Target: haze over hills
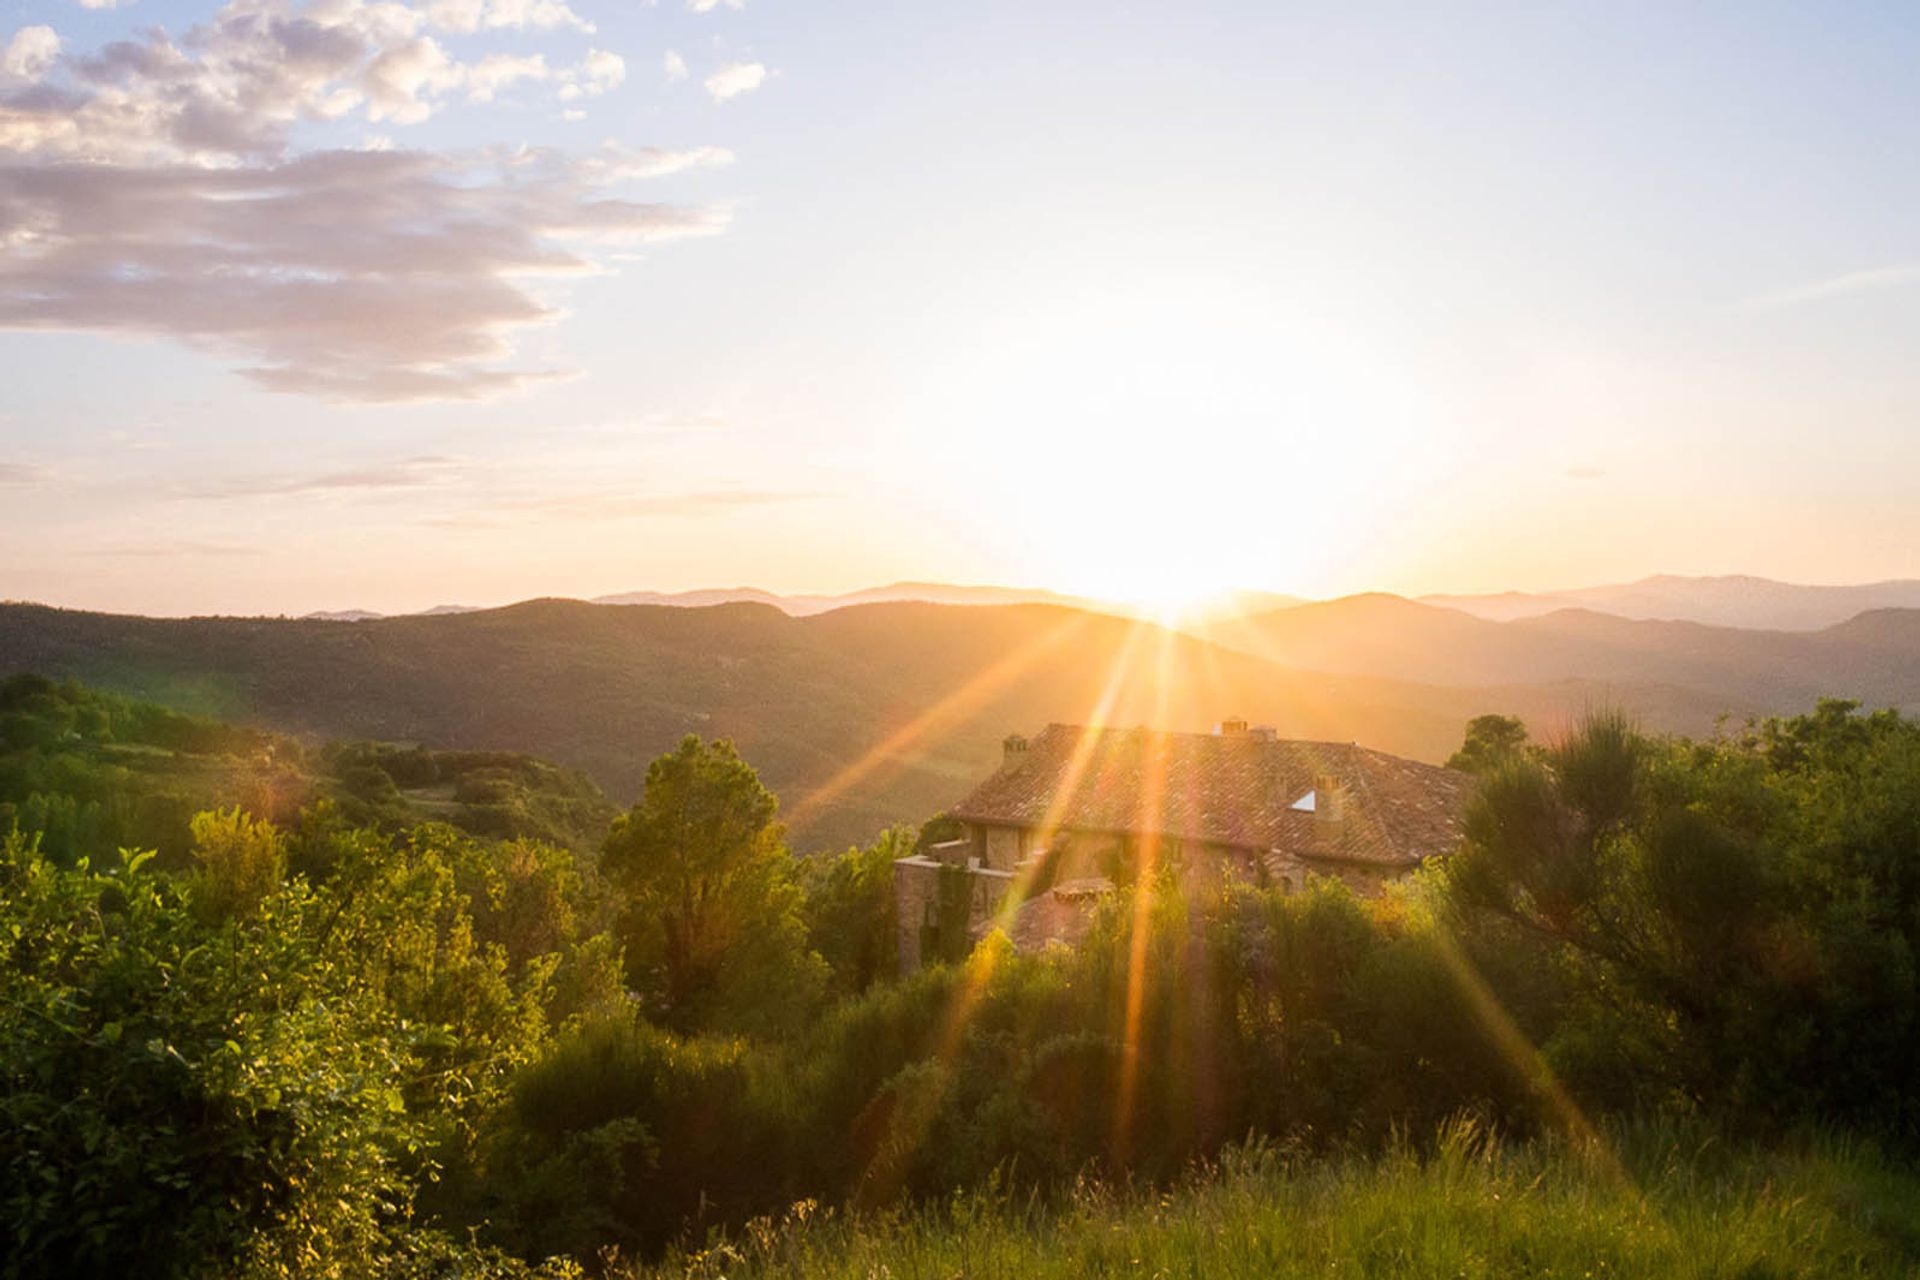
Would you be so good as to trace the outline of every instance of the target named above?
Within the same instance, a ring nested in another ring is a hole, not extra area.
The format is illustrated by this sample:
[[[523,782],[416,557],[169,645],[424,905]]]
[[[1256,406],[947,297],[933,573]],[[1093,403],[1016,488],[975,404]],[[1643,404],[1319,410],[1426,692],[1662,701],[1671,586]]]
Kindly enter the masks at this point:
[[[1818,631],[1772,631],[1707,626],[1699,623],[1634,620],[1573,609],[1499,623],[1395,596],[1363,595],[1215,623],[1198,631],[1216,643],[1286,665],[1453,686],[1574,679],[1606,682],[1643,681],[1686,688],[1736,704],[1779,710],[1801,708],[1822,695],[1845,695],[1876,705],[1920,706],[1920,610],[1896,609],[1871,612]]]
[[[1497,622],[1524,620],[1567,609],[1604,613],[1627,619],[1693,622],[1744,629],[1817,631],[1878,608],[1920,608],[1920,578],[1845,585],[1795,584],[1747,575],[1693,577],[1660,574],[1630,583],[1538,592],[1513,591],[1487,594],[1427,594],[1414,601]],[[765,603],[793,616],[808,616],[858,604],[908,601],[966,605],[1054,604],[1126,616],[1154,616],[1155,611],[1140,605],[1039,589],[923,582],[900,582],[838,594],[782,593],[752,587],[708,588],[670,592],[639,590],[596,596],[591,604],[696,607],[742,602]],[[1181,625],[1192,628],[1303,605],[1330,603],[1270,592],[1244,590],[1224,593],[1185,609]],[[310,613],[307,618],[329,621],[361,621],[387,616],[360,608]],[[421,612],[429,615],[472,611],[476,606],[444,604]]]
[[[962,605],[1052,604],[1126,616],[1138,616],[1150,611],[1129,603],[1037,589],[924,582],[902,582],[836,594],[784,594],[753,587],[707,588],[668,592],[640,590],[594,596],[587,603],[623,606],[638,605],[684,607],[699,607],[735,603],[764,603],[793,616],[806,616],[859,604],[910,602]],[[1193,611],[1196,617],[1213,618],[1288,607],[1306,602],[1302,598],[1270,592],[1239,591],[1227,593],[1198,605]],[[363,621],[388,616],[364,609],[309,612],[304,618],[323,621]],[[473,611],[473,606],[441,605],[421,612],[427,615]]]
[[[1246,716],[1291,737],[1352,741],[1432,761],[1457,747],[1465,720],[1488,710],[1519,714],[1547,733],[1596,702],[1626,707],[1654,728],[1706,732],[1719,712],[1750,713],[1762,705],[1641,680],[1497,681],[1478,688],[1441,688],[1410,681],[1294,669],[1145,622],[1053,605],[955,607],[914,603],[863,605],[797,618],[765,604],[616,608],[545,599],[496,610],[351,622],[255,618],[149,619],[14,605],[0,607],[0,672],[31,669],[234,720],[306,735],[519,750],[587,769],[620,804],[635,797],[647,762],[687,732],[730,736],[778,793],[801,847],[836,846],[940,811],[997,763],[999,738],[1056,720],[1203,729],[1228,716]]]
[[[1747,575],[1696,577],[1656,575],[1635,582],[1538,593],[1510,592],[1480,595],[1436,594],[1419,597],[1421,602],[1451,608],[1497,622],[1535,617],[1567,608],[1586,609],[1632,619],[1690,621],[1732,627],[1784,630],[1819,630],[1873,609],[1920,608],[1920,580],[1902,579],[1847,585],[1813,585],[1788,583]]]

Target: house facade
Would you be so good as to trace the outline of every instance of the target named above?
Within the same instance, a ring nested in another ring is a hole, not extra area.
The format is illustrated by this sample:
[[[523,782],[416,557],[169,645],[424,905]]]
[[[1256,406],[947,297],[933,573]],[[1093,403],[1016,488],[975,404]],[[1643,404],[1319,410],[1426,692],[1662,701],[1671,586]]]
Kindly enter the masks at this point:
[[[1455,845],[1468,779],[1461,773],[1349,744],[1284,740],[1242,721],[1225,721],[1213,735],[1053,724],[1031,739],[1015,734],[1004,740],[1002,766],[950,811],[963,826],[963,836],[895,862],[902,969],[918,968],[934,946],[953,954],[963,915],[968,943],[999,922],[1019,946],[1038,946],[1056,938],[1071,942],[1098,896],[1147,867],[1172,867],[1190,884],[1237,876],[1256,883],[1303,887],[1310,875],[1336,876],[1365,894]]]

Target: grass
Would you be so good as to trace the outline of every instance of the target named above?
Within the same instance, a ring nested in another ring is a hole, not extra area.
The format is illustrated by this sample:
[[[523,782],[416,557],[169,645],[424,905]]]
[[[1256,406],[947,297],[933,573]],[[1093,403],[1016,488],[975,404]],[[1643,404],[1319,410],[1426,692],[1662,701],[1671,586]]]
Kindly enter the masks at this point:
[[[1087,1183],[1056,1204],[992,1193],[966,1193],[943,1205],[865,1218],[802,1204],[779,1220],[760,1220],[738,1235],[627,1273],[635,1279],[781,1277],[802,1280],[964,1280],[979,1277],[1319,1277],[1323,1276],[1544,1277],[1780,1277],[1920,1275],[1920,1176],[1857,1144],[1822,1137],[1767,1151],[1726,1147],[1714,1139],[1656,1127],[1619,1134],[1605,1153],[1553,1143],[1505,1144],[1460,1121],[1425,1156],[1403,1148],[1377,1157],[1297,1158],[1271,1148],[1236,1151],[1169,1191],[1124,1193]]]

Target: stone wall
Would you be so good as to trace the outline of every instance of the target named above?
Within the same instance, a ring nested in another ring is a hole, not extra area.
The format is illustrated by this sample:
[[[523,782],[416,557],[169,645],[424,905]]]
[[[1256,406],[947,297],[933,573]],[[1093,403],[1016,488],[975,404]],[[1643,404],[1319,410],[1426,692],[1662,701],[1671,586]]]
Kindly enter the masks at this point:
[[[1015,872],[973,865],[969,856],[970,842],[960,841],[930,847],[927,855],[912,855],[895,861],[896,926],[900,973],[911,973],[923,964],[922,941],[924,927],[940,919],[942,874],[950,867],[964,867],[967,878],[968,902],[967,926],[969,939],[978,940],[994,922],[1003,901],[1016,880]]]

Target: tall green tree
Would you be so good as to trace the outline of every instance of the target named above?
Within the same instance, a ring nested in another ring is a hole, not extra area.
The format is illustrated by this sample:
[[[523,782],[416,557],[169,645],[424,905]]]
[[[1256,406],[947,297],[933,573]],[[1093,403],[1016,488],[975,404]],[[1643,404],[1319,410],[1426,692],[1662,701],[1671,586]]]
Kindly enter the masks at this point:
[[[687,735],[674,750],[651,762],[641,802],[616,822],[603,852],[602,870],[620,899],[631,985],[645,996],[662,1022],[679,1030],[710,1029],[762,1033],[795,1023],[818,998],[825,979],[825,963],[808,946],[796,871],[777,818],[777,800],[729,742]]]

